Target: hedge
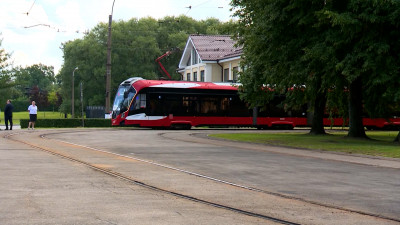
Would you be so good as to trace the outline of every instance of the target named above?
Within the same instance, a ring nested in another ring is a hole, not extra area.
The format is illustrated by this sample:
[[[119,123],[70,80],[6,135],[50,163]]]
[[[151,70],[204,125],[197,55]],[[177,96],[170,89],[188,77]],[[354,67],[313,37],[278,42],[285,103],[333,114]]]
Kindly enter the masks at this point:
[[[82,127],[82,119],[38,119],[35,124],[35,128],[71,128]],[[111,120],[107,119],[85,119],[84,122],[84,126],[87,127],[111,127]],[[26,128],[28,127],[29,119],[20,119],[20,124],[21,128]]]

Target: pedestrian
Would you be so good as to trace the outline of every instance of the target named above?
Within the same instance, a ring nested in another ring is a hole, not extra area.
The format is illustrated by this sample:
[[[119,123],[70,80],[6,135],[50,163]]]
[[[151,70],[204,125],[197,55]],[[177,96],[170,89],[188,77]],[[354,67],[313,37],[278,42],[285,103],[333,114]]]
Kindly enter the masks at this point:
[[[7,100],[7,103],[5,107],[4,112],[5,123],[6,129],[4,130],[8,130],[8,123],[10,123],[10,130],[12,130],[13,124],[12,115],[13,117],[13,105],[11,104],[11,100]]]
[[[34,130],[35,123],[37,119],[37,113],[38,109],[36,105],[35,106],[35,101],[32,101],[32,104],[28,107],[29,115],[30,120],[29,118],[28,131],[31,127],[32,130]]]

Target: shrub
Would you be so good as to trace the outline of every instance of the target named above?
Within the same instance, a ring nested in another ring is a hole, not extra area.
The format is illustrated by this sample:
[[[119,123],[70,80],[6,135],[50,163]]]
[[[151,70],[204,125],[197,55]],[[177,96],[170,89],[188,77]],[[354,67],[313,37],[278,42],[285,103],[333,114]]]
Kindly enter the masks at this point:
[[[82,127],[82,119],[38,119],[35,124],[35,128],[69,128]],[[85,119],[84,122],[84,126],[87,127],[111,127],[111,120],[107,119]],[[29,119],[20,119],[20,124],[21,128],[26,128],[28,127]]]

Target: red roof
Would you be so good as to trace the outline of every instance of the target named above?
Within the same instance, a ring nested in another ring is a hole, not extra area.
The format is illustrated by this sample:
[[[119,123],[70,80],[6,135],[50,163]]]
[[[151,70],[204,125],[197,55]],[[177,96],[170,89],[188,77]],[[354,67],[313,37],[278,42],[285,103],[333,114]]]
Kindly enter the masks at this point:
[[[236,41],[232,40],[231,36],[227,35],[190,35],[189,39],[190,38],[195,48],[203,61],[211,61],[218,60],[240,56],[242,52],[242,47],[235,47]]]

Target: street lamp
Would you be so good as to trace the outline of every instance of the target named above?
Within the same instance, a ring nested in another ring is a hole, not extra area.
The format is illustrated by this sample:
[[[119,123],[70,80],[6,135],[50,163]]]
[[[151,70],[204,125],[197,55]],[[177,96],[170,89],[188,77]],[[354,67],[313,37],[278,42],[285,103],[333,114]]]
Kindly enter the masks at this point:
[[[84,112],[83,107],[83,84],[81,80],[80,85],[80,92],[81,94],[80,98],[81,104],[81,109],[82,123],[82,127],[84,127],[84,114],[83,110]]]
[[[109,15],[108,37],[107,44],[107,54],[106,73],[106,86],[105,105],[105,112],[107,115],[110,111],[110,99],[111,79],[111,33],[112,17],[115,0],[113,2],[111,13],[111,15]]]
[[[77,69],[78,71],[78,67],[77,67],[73,70],[72,77],[72,96],[71,100],[72,112],[72,118],[74,118],[74,74]]]

